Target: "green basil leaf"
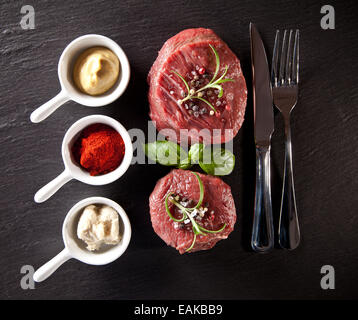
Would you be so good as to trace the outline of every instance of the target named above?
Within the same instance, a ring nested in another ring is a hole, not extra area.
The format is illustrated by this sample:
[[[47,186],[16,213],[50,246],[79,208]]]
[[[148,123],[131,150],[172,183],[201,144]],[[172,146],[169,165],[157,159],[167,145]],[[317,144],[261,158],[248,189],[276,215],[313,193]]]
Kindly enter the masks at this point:
[[[173,142],[169,141],[155,141],[155,142],[144,145],[144,149],[146,156],[153,160],[157,162],[162,165],[171,166],[177,166],[181,164],[181,162],[188,158],[187,152],[177,144]]]
[[[185,170],[190,168],[192,166],[190,158],[190,156],[185,159],[180,161],[180,163],[177,167],[180,169],[181,169]]]
[[[233,171],[235,164],[235,156],[229,151],[225,149],[219,148],[215,148],[211,153],[209,148],[204,150],[203,157],[199,162],[200,167],[207,173],[213,175],[219,176],[228,175]]]
[[[203,152],[205,145],[201,143],[197,143],[193,145],[192,145],[189,150],[189,157],[192,164],[193,164],[197,163],[200,159],[201,157],[202,159]]]
[[[154,143],[143,144],[143,146],[144,152],[147,157],[153,161],[157,161],[156,153],[156,149],[157,145],[156,142],[152,142]]]

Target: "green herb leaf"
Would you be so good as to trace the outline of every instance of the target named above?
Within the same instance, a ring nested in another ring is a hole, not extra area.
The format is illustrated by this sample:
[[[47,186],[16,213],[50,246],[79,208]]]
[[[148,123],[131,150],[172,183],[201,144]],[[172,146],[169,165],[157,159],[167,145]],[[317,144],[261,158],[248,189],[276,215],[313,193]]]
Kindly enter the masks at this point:
[[[185,79],[177,72],[173,70],[171,72],[175,73],[184,83],[186,87],[187,91],[188,96],[189,95],[189,91],[190,91],[189,85]]]
[[[196,177],[198,181],[199,185],[200,194],[199,199],[197,205],[193,208],[195,209],[199,208],[201,205],[203,200],[204,194],[204,189],[203,184],[198,174],[194,172],[192,172]]]
[[[191,221],[193,232],[193,240],[190,246],[186,250],[186,252],[190,251],[194,247],[196,240],[198,234],[202,235],[206,235],[208,233],[218,233],[224,230],[226,226],[226,224],[218,230],[209,230],[205,228],[198,224],[192,216],[193,211],[200,207],[202,203],[204,196],[204,189],[203,184],[198,174],[194,172],[192,172],[197,179],[199,184],[200,194],[198,202],[196,206],[191,208],[187,208],[182,205],[176,201],[174,197],[170,198],[174,193],[168,193],[165,199],[165,208],[168,215],[173,221],[178,222],[182,222],[186,219],[189,219]],[[168,200],[172,202],[175,206],[179,208],[182,214],[183,214],[181,219],[175,219],[169,209]]]
[[[199,226],[199,227],[202,232],[209,233],[218,233],[224,230],[226,226],[226,222],[220,229],[216,230],[209,230],[201,226]]]
[[[189,169],[192,165],[190,157],[190,155],[185,159],[180,161],[180,163],[177,167],[184,170]]]
[[[235,80],[231,79],[221,79],[223,80],[219,80],[215,83],[220,84],[227,82],[235,82]]]
[[[214,53],[216,60],[216,69],[213,77],[209,83],[209,84],[213,83],[219,71],[220,67],[220,59],[218,54],[214,47],[210,44],[209,45],[210,47]]]
[[[208,105],[216,112],[216,110],[212,104],[207,100],[201,97],[195,96],[191,98],[195,99],[193,98],[198,99],[204,102]]]
[[[196,242],[196,238],[197,236],[195,232],[194,231],[194,235],[192,243],[189,248],[186,249],[186,252],[190,251],[194,246],[195,242]]]
[[[198,161],[202,158],[203,152],[205,145],[201,143],[197,143],[193,145],[192,145],[189,150],[189,157],[191,161],[192,164],[198,163]]]
[[[215,89],[219,90],[218,98],[221,98],[223,95],[223,89],[220,85],[216,84],[211,86],[213,87],[211,88],[215,88]]]
[[[178,219],[174,218],[170,211],[168,203],[168,198],[174,194],[172,193],[168,193],[165,199],[165,208],[167,213],[172,220],[176,222],[180,222],[184,221],[186,217],[185,212],[183,215],[181,219]]]
[[[228,70],[228,65],[226,65],[225,68],[224,73],[220,76],[221,77],[214,82],[218,83],[218,81],[222,80],[225,76]]]
[[[235,164],[235,156],[229,151],[225,149],[219,148],[215,148],[211,153],[209,149],[204,149],[203,158],[199,163],[200,167],[207,173],[213,175],[219,176],[228,175],[233,171]]]
[[[180,165],[182,161],[188,158],[187,152],[177,144],[173,142],[169,141],[155,141],[155,142],[144,145],[144,149],[145,153],[150,159],[159,163],[160,164],[168,166],[176,166]]]
[[[201,100],[207,104],[211,108],[216,112],[215,107],[207,100],[199,96],[198,93],[204,91],[208,89],[215,89],[219,90],[218,98],[221,98],[223,95],[223,88],[219,84],[235,80],[231,79],[223,79],[227,73],[228,69],[228,65],[225,66],[224,72],[217,80],[216,78],[220,69],[220,59],[218,53],[213,46],[209,44],[209,45],[213,52],[215,56],[216,64],[216,68],[214,74],[212,78],[208,84],[201,88],[196,90],[194,89],[190,89],[188,82],[184,78],[184,77],[174,70],[170,71],[177,75],[184,83],[186,87],[187,91],[187,96],[184,98],[178,101],[179,105],[188,100],[195,99]]]

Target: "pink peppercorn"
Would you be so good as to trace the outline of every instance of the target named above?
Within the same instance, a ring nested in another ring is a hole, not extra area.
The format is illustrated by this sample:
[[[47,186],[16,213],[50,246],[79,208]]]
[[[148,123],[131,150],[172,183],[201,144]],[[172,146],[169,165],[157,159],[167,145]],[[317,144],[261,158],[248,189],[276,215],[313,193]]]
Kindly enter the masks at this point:
[[[200,75],[203,75],[205,72],[206,71],[205,68],[201,67],[198,71]]]

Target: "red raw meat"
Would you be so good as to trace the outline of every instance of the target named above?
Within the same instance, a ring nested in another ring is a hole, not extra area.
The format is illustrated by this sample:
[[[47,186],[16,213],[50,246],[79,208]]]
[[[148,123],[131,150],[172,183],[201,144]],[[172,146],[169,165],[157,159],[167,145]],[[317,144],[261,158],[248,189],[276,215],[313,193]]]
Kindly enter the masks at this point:
[[[197,179],[191,171],[176,169],[158,181],[149,199],[150,207],[151,221],[155,232],[169,245],[175,248],[182,254],[189,248],[193,240],[194,234],[192,230],[192,223],[186,224],[174,222],[168,215],[165,209],[165,198],[168,193],[172,192],[181,197],[193,200],[195,206],[199,198],[200,193],[199,186]],[[236,210],[230,187],[219,178],[213,176],[197,173],[202,181],[204,188],[204,194],[203,205],[208,207],[208,211],[198,224],[209,230],[219,230],[226,223],[225,229],[219,233],[213,233],[202,235],[198,235],[194,247],[188,252],[211,249],[219,240],[226,239],[233,230],[236,219]],[[181,214],[175,208],[173,204],[169,202],[169,206],[172,213],[176,218],[180,218]],[[215,213],[211,214],[212,210]]]
[[[244,120],[247,96],[247,90],[239,59],[219,37],[210,29],[199,28],[184,30],[165,42],[148,75],[148,82],[150,86],[148,95],[150,106],[150,117],[156,124],[158,131],[165,129],[172,129],[164,134],[171,140],[179,143],[185,139],[190,143],[203,142],[207,144],[216,143],[224,143],[232,139],[238,132]],[[209,44],[213,46],[220,56],[220,68],[218,76],[222,75],[227,64],[229,68],[226,77],[236,81],[223,83],[224,95],[219,100],[215,91],[209,90],[210,96],[205,96],[214,106],[218,113],[210,116],[210,108],[205,102],[195,99],[179,105],[177,101],[186,96],[187,90],[182,80],[172,72],[174,70],[183,76],[188,83],[195,83],[195,74],[204,82],[209,82],[213,75],[216,67],[215,56]],[[199,111],[206,108],[207,112],[196,117],[192,113],[189,103],[199,106]],[[186,129],[189,131],[180,137],[180,129]],[[231,133],[225,136],[225,129],[231,129]],[[208,129],[202,135],[198,134],[201,129]],[[220,128],[221,132],[216,132],[212,130]]]

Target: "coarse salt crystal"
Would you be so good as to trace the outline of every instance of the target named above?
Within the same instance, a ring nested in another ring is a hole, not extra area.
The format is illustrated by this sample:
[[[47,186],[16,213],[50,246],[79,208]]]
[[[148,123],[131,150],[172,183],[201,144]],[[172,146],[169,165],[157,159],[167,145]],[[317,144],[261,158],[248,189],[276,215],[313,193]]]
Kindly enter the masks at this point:
[[[229,100],[233,100],[233,96],[234,97],[232,93],[228,93],[227,96],[228,101]]]
[[[190,219],[185,219],[184,222],[184,224],[186,224],[190,223]]]

